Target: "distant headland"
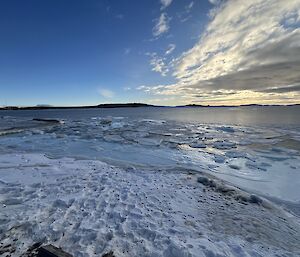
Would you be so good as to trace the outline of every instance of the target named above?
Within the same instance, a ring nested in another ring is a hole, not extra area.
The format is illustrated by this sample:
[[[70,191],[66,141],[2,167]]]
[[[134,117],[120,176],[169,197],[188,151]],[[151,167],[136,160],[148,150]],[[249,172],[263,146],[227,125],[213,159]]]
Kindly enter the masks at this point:
[[[111,104],[102,104],[90,106],[56,106],[46,105],[26,106],[27,107],[10,106],[0,107],[0,110],[38,110],[57,109],[83,109],[102,108],[125,108],[148,107],[157,107],[157,106],[141,103],[113,103]]]

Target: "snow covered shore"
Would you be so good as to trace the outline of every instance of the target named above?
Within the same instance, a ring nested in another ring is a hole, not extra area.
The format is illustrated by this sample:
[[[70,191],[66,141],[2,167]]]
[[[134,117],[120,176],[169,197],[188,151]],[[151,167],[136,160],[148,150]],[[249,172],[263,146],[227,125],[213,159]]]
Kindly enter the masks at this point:
[[[75,160],[70,158],[56,159],[49,159],[40,154],[1,154],[0,159],[0,256],[20,256],[28,247],[37,242],[50,243],[60,247],[76,256],[100,256],[112,250],[116,257],[125,256],[153,256],[176,257],[193,256],[197,257],[248,256],[300,256],[300,228],[299,219],[285,212],[263,199],[250,195],[207,175],[181,170],[141,170],[132,168],[124,169],[114,167],[99,161],[85,160]]]

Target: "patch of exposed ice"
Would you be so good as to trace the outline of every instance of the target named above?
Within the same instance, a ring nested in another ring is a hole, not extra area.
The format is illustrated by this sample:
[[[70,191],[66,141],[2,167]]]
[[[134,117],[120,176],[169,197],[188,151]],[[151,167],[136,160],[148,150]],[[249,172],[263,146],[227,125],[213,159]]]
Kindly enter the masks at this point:
[[[196,141],[197,142],[193,142],[189,144],[190,147],[195,148],[206,148],[206,144],[202,142]]]
[[[160,125],[166,122],[165,120],[161,120],[147,119],[143,119],[139,121],[143,123],[148,123],[158,125]]]
[[[225,140],[217,140],[219,141],[215,141],[212,145],[214,148],[221,149],[229,149],[236,148],[236,143]]]
[[[226,126],[223,126],[215,128],[219,131],[229,132],[230,133],[234,133],[235,131],[233,127]]]

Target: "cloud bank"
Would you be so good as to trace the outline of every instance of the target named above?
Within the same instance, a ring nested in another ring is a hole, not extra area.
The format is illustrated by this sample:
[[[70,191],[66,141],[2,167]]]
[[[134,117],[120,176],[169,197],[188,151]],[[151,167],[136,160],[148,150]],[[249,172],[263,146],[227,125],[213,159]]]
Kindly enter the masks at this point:
[[[171,67],[165,67],[166,70],[173,70],[173,75],[177,82],[171,85],[144,86],[140,89],[155,95],[167,95],[178,96],[178,100],[183,102],[215,103],[226,104],[230,103],[235,104],[254,102],[261,103],[291,103],[300,102],[300,0],[254,0],[250,1],[238,0],[229,0],[227,1],[209,1],[215,4],[210,21],[197,43],[190,49],[179,56]],[[153,34],[158,35],[168,30],[164,25],[160,30],[158,25]]]

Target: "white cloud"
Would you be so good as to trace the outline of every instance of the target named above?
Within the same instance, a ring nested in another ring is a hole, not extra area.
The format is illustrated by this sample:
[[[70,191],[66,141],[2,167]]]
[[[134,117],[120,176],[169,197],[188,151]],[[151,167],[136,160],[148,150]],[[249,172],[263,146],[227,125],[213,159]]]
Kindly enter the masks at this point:
[[[199,42],[190,50],[182,55],[179,61],[176,73],[176,77],[181,78],[188,77],[192,80],[205,80],[217,77],[256,65],[261,65],[263,60],[250,58],[250,56],[275,42],[281,41],[295,33],[299,35],[299,30],[290,28],[284,28],[281,23],[285,18],[300,8],[300,2],[297,0],[284,1],[278,0],[262,0],[244,1],[241,0],[237,1],[229,1],[216,16],[209,25]]]
[[[154,27],[152,32],[154,37],[157,37],[167,32],[168,32],[169,28],[169,23],[170,19],[167,15],[166,13],[162,13],[158,19],[157,18],[156,23]]]
[[[108,89],[100,88],[99,87],[98,92],[102,97],[107,98],[113,98],[114,96],[115,95],[113,91],[112,91]]]
[[[191,18],[193,16],[190,14],[194,5],[194,1],[191,1],[190,3],[185,6],[184,11],[178,14],[178,18],[179,18],[181,22],[185,22]]]
[[[176,46],[175,44],[169,44],[169,45],[165,53],[165,55],[169,55],[170,54],[175,50]]]
[[[158,56],[156,53],[147,53],[146,55],[150,56],[150,64],[152,67],[152,71],[154,71],[159,73],[163,76],[166,76],[169,71],[169,67],[168,69],[166,62],[165,64],[166,59]]]
[[[191,3],[186,6],[186,10],[191,10],[194,5],[194,4],[193,0],[192,2],[189,2]]]
[[[221,0],[208,0],[211,4],[216,5],[220,4],[221,2]]]
[[[244,92],[249,92],[259,100],[272,101],[279,101],[284,98],[288,101],[300,101],[299,94],[295,92],[300,81],[300,0],[253,0],[249,1],[239,0],[228,0],[223,2],[218,8],[214,8],[215,12],[205,31],[193,48],[187,51],[177,58],[173,75],[177,83],[170,85],[163,85],[147,88],[153,93],[169,95],[173,94],[189,96],[195,100],[195,95],[201,94],[205,96],[204,100],[210,100],[209,95],[216,97],[212,92],[220,90],[234,90],[235,96],[222,94],[222,99],[231,99],[236,102],[239,97],[245,97]],[[221,1],[209,1],[215,4],[221,3]],[[167,65],[166,69],[170,70],[172,68]],[[269,92],[278,88],[280,88],[271,93]]]
[[[160,1],[162,5],[161,9],[164,9],[168,7],[172,2],[172,0],[160,0]]]

